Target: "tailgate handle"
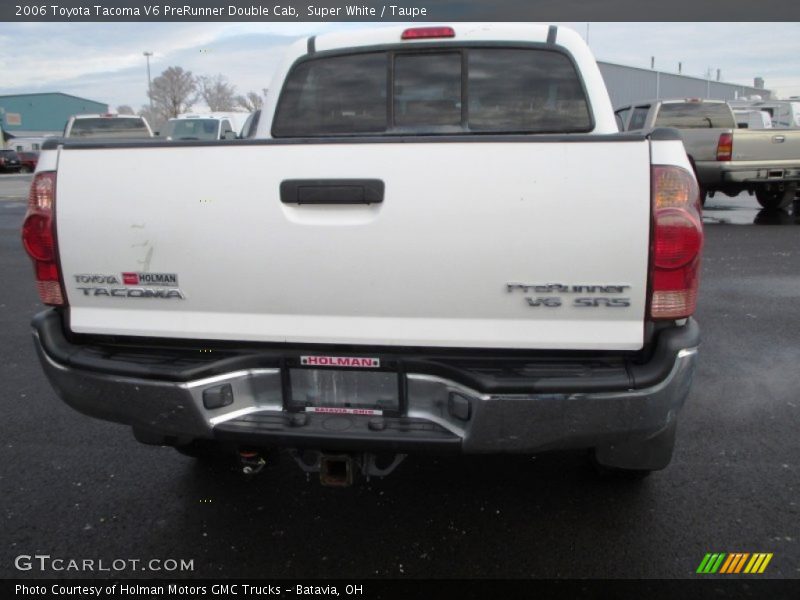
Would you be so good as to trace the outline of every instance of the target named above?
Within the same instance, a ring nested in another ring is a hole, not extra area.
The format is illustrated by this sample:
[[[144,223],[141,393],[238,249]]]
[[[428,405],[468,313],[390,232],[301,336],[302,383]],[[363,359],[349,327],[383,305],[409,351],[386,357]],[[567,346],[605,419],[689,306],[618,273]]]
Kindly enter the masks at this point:
[[[281,181],[280,188],[281,202],[285,204],[312,204],[321,205],[344,204],[375,204],[383,202],[384,192],[384,181],[376,179],[298,179]]]
[[[773,137],[773,142],[776,143],[782,143],[786,140],[785,136],[781,135],[777,135]]]

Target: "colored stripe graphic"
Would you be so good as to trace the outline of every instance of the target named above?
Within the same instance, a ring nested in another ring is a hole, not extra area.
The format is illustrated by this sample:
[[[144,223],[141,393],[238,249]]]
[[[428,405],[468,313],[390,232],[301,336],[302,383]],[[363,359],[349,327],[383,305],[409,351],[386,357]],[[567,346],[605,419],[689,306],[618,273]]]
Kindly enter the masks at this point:
[[[707,553],[696,572],[706,574],[712,574],[717,572],[722,562],[726,555],[725,553]]]
[[[773,553],[706,553],[696,572],[702,574],[738,574],[742,573],[749,574],[762,574],[773,557]]]
[[[719,572],[722,574],[729,574],[734,573],[742,557],[742,553],[732,553],[727,556],[729,557],[722,569]]]
[[[765,557],[763,562],[762,562],[758,571],[759,574],[764,572],[767,566],[771,560],[773,556],[773,553],[768,553]]]
[[[719,573],[728,573],[731,566],[735,561],[738,556],[737,554],[729,554],[727,559],[722,566]]]

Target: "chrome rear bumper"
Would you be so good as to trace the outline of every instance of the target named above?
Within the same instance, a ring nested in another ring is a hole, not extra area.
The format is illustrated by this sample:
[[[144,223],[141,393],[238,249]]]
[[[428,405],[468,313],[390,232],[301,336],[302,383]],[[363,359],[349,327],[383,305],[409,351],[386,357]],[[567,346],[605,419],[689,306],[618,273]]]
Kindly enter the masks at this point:
[[[530,453],[549,449],[611,446],[646,440],[672,425],[688,394],[697,356],[697,327],[686,334],[689,345],[659,359],[673,361],[664,378],[648,387],[601,391],[518,393],[485,393],[445,377],[410,370],[405,373],[406,412],[399,417],[299,412],[285,410],[281,368],[236,369],[214,376],[182,381],[124,375],[74,367],[53,357],[64,352],[50,352],[38,330],[34,328],[34,340],[43,368],[60,397],[69,405],[86,415],[130,425],[139,437],[156,443],[181,444],[196,439],[215,439],[257,446],[304,447],[329,450],[360,451],[497,453]],[[214,394],[224,387],[231,404],[217,408],[206,408],[204,394]]]

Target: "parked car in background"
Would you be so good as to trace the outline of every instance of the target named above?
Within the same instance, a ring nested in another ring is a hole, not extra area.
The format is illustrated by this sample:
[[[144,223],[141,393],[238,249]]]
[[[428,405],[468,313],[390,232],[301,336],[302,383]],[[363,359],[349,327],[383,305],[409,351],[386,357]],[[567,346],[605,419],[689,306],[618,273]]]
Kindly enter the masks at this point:
[[[39,152],[19,152],[18,154],[20,159],[22,172],[31,173],[35,170],[38,162]]]
[[[21,169],[21,164],[19,156],[15,150],[0,150],[0,172],[11,172],[18,173]]]
[[[647,131],[656,128],[675,128],[680,132],[686,151],[701,187],[701,199],[719,192],[729,196],[736,196],[744,191],[754,195],[762,207],[772,209],[788,207],[795,198],[800,180],[800,130],[751,130],[739,129],[731,107],[725,101],[694,99],[648,101],[615,110],[617,122],[626,131]]]
[[[235,139],[239,138],[243,127],[251,113],[217,112],[215,113],[189,113],[180,115],[168,121],[164,134],[169,140],[216,140]]]
[[[99,114],[73,115],[68,121],[65,127],[64,138],[148,138],[153,136],[152,130],[144,117],[133,115],[118,115],[113,113]]]
[[[761,110],[756,110],[734,109],[734,114],[739,128],[746,129],[772,129],[772,120],[769,112]]]
[[[786,100],[763,100],[759,99],[741,100],[730,101],[729,103],[734,110],[757,110],[766,112],[770,117],[773,128],[779,128],[800,129],[800,98],[793,98]]]

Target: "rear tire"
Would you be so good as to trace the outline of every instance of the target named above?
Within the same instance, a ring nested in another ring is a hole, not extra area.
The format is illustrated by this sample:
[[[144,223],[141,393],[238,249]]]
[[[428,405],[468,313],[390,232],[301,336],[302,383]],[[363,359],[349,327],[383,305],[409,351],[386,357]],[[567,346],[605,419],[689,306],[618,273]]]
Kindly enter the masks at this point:
[[[791,205],[795,198],[797,188],[790,186],[782,189],[778,188],[773,188],[761,187],[756,189],[755,193],[758,203],[765,209],[773,210],[786,208]]]

